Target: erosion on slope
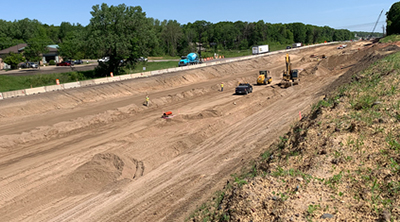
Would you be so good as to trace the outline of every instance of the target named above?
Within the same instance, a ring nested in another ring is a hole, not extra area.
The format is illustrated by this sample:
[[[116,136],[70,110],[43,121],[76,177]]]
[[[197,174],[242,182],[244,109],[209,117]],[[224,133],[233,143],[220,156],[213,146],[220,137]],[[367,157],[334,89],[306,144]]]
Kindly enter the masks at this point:
[[[400,215],[400,109],[400,53],[396,53],[380,60],[366,70],[358,71],[382,56],[371,54],[364,58],[346,74],[337,80],[336,85],[350,81],[331,93],[313,107],[310,113],[292,126],[291,130],[265,151],[255,163],[240,176],[234,175],[234,181],[228,181],[225,187],[210,201],[199,208],[191,217],[191,221],[308,221],[334,218],[335,221],[355,220],[360,221],[400,221]],[[397,46],[392,49],[398,50]]]

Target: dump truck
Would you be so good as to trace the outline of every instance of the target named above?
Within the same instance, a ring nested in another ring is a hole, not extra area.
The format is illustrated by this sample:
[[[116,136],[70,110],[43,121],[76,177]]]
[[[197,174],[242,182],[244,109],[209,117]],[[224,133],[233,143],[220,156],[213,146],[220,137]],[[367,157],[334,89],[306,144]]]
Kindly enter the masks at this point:
[[[181,59],[178,64],[179,67],[183,66],[199,64],[200,63],[199,56],[195,53],[190,53],[186,56],[182,56]]]
[[[290,58],[289,54],[286,54],[285,61],[286,65],[286,69],[287,70],[283,71],[283,75],[282,80],[280,84],[282,86],[285,88],[295,85],[298,85],[300,80],[299,77],[299,70],[295,69],[292,69],[291,66]]]
[[[252,54],[255,55],[264,53],[268,53],[269,51],[269,46],[267,45],[259,45],[261,46],[256,46],[252,47]]]
[[[262,84],[266,85],[271,83],[272,81],[272,77],[270,77],[267,75],[271,72],[268,70],[261,70],[263,71],[259,71],[259,74],[257,80],[257,85],[262,85]]]

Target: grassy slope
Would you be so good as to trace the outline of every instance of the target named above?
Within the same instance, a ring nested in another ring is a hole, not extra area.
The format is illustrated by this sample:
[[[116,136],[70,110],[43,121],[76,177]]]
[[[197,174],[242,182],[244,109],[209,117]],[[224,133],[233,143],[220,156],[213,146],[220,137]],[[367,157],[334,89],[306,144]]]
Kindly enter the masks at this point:
[[[377,62],[364,71],[355,75],[351,83],[344,85],[331,95],[314,106],[311,113],[293,126],[291,130],[265,151],[252,167],[239,176],[233,174],[234,180],[218,192],[213,200],[204,204],[190,217],[191,221],[267,221],[319,221],[322,215],[333,216],[334,220],[377,221],[400,221],[400,108],[400,53],[396,53]]]
[[[398,41],[400,41],[400,35],[389,35],[391,36],[387,36],[379,41],[382,43],[390,43]]]

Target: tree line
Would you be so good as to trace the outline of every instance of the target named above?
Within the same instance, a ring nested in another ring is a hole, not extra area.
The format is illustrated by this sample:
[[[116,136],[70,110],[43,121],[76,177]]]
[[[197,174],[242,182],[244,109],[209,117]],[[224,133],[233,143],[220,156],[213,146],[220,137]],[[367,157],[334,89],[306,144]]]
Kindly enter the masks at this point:
[[[211,23],[203,20],[185,24],[181,24],[175,20],[160,20],[147,17],[140,6],[127,6],[123,4],[116,6],[109,6],[105,3],[92,7],[90,23],[86,26],[79,24],[72,24],[68,22],[63,22],[58,26],[43,24],[37,20],[25,19],[11,22],[0,20],[0,50],[22,43],[28,43],[27,47],[29,59],[37,59],[41,52],[45,52],[46,45],[53,44],[59,44],[59,52],[62,56],[75,59],[94,58],[109,56],[110,60],[107,64],[103,64],[99,69],[113,70],[116,74],[122,65],[134,65],[140,57],[168,55],[173,56],[185,55],[191,52],[197,52],[198,44],[210,51],[225,50],[244,50],[249,49],[253,46],[266,44],[273,45],[290,45],[295,42],[306,44],[348,40],[354,38],[354,33],[344,29],[337,30],[326,26],[322,27],[300,23],[279,24],[271,24],[262,20],[255,22],[244,22],[240,21]]]

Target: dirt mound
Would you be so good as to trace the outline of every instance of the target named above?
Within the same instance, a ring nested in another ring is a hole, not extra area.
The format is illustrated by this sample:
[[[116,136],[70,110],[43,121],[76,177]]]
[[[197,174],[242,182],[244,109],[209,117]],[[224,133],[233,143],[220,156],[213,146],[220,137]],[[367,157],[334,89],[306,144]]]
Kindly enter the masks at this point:
[[[222,113],[220,111],[213,109],[211,110],[206,110],[200,113],[192,114],[187,114],[182,116],[183,119],[189,119],[187,120],[196,119],[201,119],[215,117],[222,116]]]
[[[107,185],[118,180],[121,175],[125,165],[124,161],[118,156],[114,154],[110,153],[104,153],[100,154],[96,154],[92,159],[92,160],[81,166],[77,168],[74,172],[70,174],[66,180],[66,187],[70,187],[75,193],[88,192],[98,190]]]
[[[400,51],[400,47],[396,45],[390,45],[390,46],[383,48],[382,51]]]

